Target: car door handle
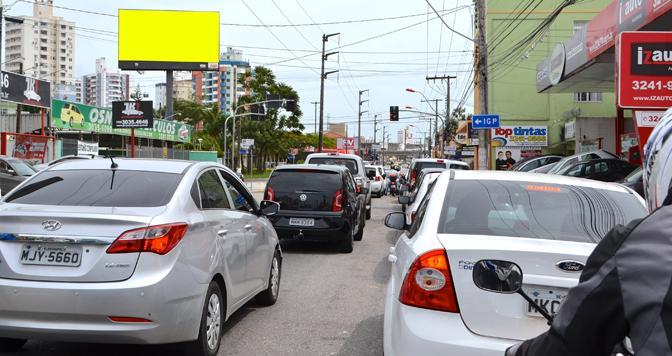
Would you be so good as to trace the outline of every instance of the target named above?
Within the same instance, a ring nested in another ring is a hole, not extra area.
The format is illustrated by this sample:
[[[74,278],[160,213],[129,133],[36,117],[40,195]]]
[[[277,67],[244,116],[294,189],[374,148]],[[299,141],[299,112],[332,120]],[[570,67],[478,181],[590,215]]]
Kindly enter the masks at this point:
[[[250,231],[252,230],[254,226],[250,224],[246,225],[245,224],[244,228],[246,231]]]
[[[220,230],[217,232],[217,236],[220,238],[225,238],[227,235],[228,234],[228,230]]]
[[[389,254],[388,257],[388,261],[391,263],[396,263],[397,259],[398,259],[396,255],[392,254]]]

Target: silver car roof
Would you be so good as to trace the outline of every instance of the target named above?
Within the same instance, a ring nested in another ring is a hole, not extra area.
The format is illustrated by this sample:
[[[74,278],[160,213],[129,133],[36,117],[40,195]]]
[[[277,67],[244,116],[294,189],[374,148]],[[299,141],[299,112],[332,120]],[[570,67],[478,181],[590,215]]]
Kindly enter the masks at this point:
[[[198,163],[193,161],[154,159],[136,159],[114,158],[114,162],[118,165],[117,169],[122,170],[148,171],[181,174],[189,167]],[[111,161],[108,157],[88,160],[72,160],[66,161],[48,168],[49,171],[74,170],[102,170],[111,168]]]

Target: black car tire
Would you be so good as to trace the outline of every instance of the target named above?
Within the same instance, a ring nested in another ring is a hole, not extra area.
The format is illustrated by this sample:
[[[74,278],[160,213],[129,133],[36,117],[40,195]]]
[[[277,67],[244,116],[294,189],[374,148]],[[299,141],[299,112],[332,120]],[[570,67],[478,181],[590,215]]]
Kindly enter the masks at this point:
[[[370,220],[371,218],[371,207],[368,208],[370,209],[366,209],[366,220]]]
[[[27,341],[28,340],[24,339],[0,338],[0,351],[5,352],[15,352],[19,351],[26,343]]]
[[[281,278],[281,262],[280,255],[278,250],[276,250],[273,257],[270,270],[269,277],[268,285],[267,289],[258,294],[255,298],[255,300],[258,304],[266,306],[270,306],[275,304],[278,298],[280,282]],[[273,285],[274,279],[277,275],[277,279],[275,279],[275,285]]]
[[[355,240],[353,241],[361,241],[363,237],[365,223],[365,219],[361,219],[361,217],[360,216],[359,228],[357,232],[355,234],[353,239]]]
[[[339,242],[338,246],[338,250],[343,253],[351,253],[353,250],[353,232],[351,227],[348,227],[347,230],[345,238]]]
[[[221,345],[222,334],[223,330],[224,315],[226,312],[225,302],[218,284],[214,281],[212,281],[209,286],[207,291],[202,313],[201,323],[199,329],[198,339],[184,344],[184,354],[191,356],[216,356]],[[210,300],[213,295],[217,296],[219,303],[219,328],[216,346],[212,349],[208,344],[207,334],[208,328],[208,317]]]

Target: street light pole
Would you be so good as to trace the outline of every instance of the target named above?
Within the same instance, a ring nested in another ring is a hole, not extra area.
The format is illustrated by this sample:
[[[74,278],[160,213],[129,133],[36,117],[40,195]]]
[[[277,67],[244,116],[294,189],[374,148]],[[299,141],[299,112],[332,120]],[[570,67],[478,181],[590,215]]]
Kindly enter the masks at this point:
[[[329,35],[323,34],[322,39],[322,46],[321,69],[320,98],[319,105],[320,105],[319,128],[318,148],[318,152],[322,152],[323,144],[323,127],[324,119],[323,121],[324,111],[324,82],[328,75],[332,73],[338,72],[338,70],[330,71],[325,73],[325,62],[328,58],[328,56],[339,52],[335,52],[325,53],[326,47],[326,43],[330,37],[335,36],[341,33],[334,33]]]
[[[375,145],[376,141],[377,125],[377,120],[378,114],[375,114],[374,117],[374,133],[373,142]]]

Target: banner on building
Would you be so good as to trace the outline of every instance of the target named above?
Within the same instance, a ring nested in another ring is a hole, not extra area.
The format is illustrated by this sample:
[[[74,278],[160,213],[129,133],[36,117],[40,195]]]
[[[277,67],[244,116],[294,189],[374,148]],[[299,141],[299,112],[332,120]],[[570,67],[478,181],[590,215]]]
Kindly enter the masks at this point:
[[[67,130],[93,132],[103,134],[111,134],[125,136],[131,136],[131,129],[114,129],[112,126],[112,109],[91,106],[54,99],[52,102],[52,126],[58,129]],[[145,129],[135,129],[135,136],[139,138],[144,138],[185,143],[191,142],[192,126],[181,122],[159,119],[154,119],[153,127]]]
[[[3,71],[0,74],[0,100],[12,102],[24,105],[45,108],[51,107],[51,90],[49,82],[9,72]]]
[[[337,149],[341,149],[350,150],[356,149],[358,144],[358,138],[354,137],[346,137],[344,138],[337,138]]]
[[[77,155],[95,155],[95,156],[99,155],[99,143],[97,142],[91,142],[79,141],[78,139],[77,144]]]
[[[617,82],[617,105],[622,108],[656,108],[665,109],[672,106],[672,32],[622,32],[619,37],[616,50],[617,54],[616,65],[618,69]]]
[[[43,161],[46,155],[47,147],[47,143],[50,138],[46,136],[28,135],[16,134],[15,137],[13,153],[13,157],[25,160],[38,160]]]
[[[492,147],[528,147],[532,146],[537,147],[544,147],[548,146],[548,127],[544,125],[545,126],[503,126],[496,129],[492,129]]]

